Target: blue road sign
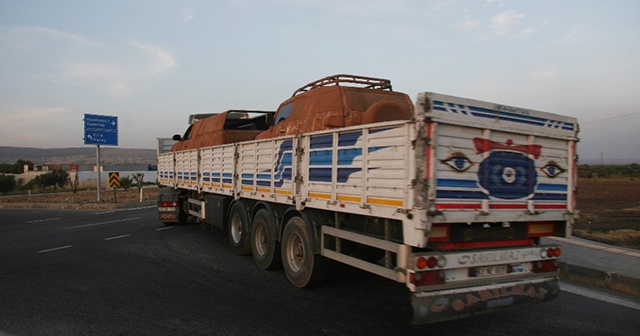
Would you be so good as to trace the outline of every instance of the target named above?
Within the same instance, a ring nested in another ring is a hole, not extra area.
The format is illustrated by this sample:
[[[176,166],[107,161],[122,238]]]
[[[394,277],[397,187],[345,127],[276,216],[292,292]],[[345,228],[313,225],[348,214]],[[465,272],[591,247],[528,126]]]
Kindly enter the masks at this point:
[[[84,145],[107,145],[118,146],[118,116],[106,116],[102,115],[84,114]]]

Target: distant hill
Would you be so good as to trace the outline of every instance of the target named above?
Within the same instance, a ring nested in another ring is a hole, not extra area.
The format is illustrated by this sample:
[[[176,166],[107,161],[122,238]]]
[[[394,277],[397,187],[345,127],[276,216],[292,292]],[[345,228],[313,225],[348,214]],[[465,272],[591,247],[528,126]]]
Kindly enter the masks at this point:
[[[96,161],[96,147],[67,148],[53,148],[45,149],[37,148],[0,146],[0,163],[12,164],[21,159],[28,160],[38,165],[47,164],[63,164],[95,165]],[[156,151],[152,149],[136,149],[105,147],[101,147],[100,150],[102,164],[109,165],[150,164],[156,164]]]

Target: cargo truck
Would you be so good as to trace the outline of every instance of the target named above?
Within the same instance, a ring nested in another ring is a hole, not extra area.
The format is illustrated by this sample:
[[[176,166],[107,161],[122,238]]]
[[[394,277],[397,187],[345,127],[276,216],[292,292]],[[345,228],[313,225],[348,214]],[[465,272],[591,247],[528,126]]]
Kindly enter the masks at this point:
[[[167,225],[186,223],[189,218],[226,230],[231,247],[238,254],[250,254],[261,269],[282,268],[292,286],[303,288],[321,285],[333,261],[346,264],[407,285],[411,295],[415,324],[430,323],[554,299],[558,294],[560,246],[541,244],[540,238],[549,236],[568,237],[577,212],[575,203],[578,126],[576,118],[528,109],[428,92],[419,94],[414,107],[404,93],[393,91],[387,79],[335,74],[301,87],[273,113],[268,111],[231,111],[193,121],[186,134],[173,137],[176,142],[171,151],[158,154],[159,183],[163,186],[158,199],[159,219]],[[213,133],[195,131],[212,128],[206,123],[219,125]],[[218,140],[201,140],[214,133]]]

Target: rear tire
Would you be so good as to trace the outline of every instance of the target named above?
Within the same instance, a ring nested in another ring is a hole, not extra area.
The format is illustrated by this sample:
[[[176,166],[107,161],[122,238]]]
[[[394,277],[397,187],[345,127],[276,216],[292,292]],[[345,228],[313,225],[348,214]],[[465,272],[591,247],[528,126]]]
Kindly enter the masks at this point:
[[[259,268],[267,270],[268,269],[276,269],[282,267],[280,252],[280,244],[273,235],[276,231],[276,225],[272,214],[266,209],[260,209],[256,214],[252,222],[251,243],[251,249],[254,260]]]
[[[249,224],[249,216],[242,203],[243,202],[237,202],[232,205],[229,213],[229,217],[227,227],[229,241],[233,252],[239,255],[247,255],[251,252],[250,241],[250,233],[248,232]]]
[[[328,261],[318,254],[314,254],[312,234],[308,231],[303,219],[297,216],[291,218],[287,223],[284,229],[281,250],[283,267],[286,275],[291,284],[299,288],[307,288],[317,286],[321,284],[325,281],[328,271]]]

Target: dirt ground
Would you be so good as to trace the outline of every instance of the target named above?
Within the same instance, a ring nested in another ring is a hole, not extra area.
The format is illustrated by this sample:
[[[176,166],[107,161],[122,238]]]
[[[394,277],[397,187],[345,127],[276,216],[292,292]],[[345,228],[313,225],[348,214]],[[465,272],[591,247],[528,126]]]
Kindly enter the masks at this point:
[[[601,242],[617,246],[640,249],[640,180],[618,179],[582,179],[578,181],[577,206],[581,214],[573,229],[573,234],[578,237]],[[30,207],[76,209],[94,209],[128,207],[136,206],[139,202],[138,188],[132,188],[127,191],[120,189],[116,190],[115,203],[113,189],[103,190],[102,195],[103,202],[97,203],[97,194],[95,190],[73,193],[69,192],[52,194],[44,194],[24,196],[0,197],[0,208],[7,207],[13,208],[18,207],[26,208]],[[143,201],[147,204],[156,200],[158,188],[152,187],[143,189]]]
[[[631,248],[640,249],[640,180],[620,179],[582,179],[578,181],[577,206],[580,212],[580,217],[577,221],[573,231],[575,236],[619,246]]]

